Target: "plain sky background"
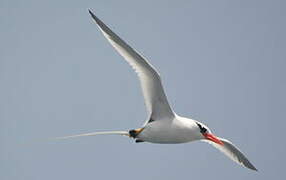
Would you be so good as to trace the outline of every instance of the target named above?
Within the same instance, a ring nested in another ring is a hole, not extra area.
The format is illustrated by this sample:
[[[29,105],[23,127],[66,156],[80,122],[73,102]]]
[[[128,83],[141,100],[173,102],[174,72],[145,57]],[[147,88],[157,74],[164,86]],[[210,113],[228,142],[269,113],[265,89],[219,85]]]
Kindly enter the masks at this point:
[[[36,0],[0,0],[0,180],[27,180],[128,179],[144,180],[149,179],[165,180],[180,179],[229,179],[234,180],[249,179],[254,180],[285,179],[285,160],[286,142],[285,138],[286,76],[286,0],[243,0],[239,1],[219,0],[160,1],[150,0],[139,1],[129,0],[84,0],[80,1]],[[250,171],[234,163],[210,145],[200,142],[175,145],[161,145],[145,143],[136,144],[129,138],[117,136],[86,137],[54,142],[32,143],[36,139],[106,130],[125,130],[140,127],[147,117],[138,80],[134,72],[107,42],[87,12],[89,7],[92,11],[132,46],[147,57],[160,72],[169,101],[178,114],[198,120],[206,124],[216,135],[227,138],[237,145],[257,168],[259,172]]]

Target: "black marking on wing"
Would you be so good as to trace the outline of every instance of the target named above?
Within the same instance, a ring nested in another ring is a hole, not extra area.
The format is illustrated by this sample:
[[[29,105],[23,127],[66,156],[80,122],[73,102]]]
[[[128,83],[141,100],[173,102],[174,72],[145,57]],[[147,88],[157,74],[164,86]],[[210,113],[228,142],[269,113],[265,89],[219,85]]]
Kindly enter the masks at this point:
[[[154,121],[151,117],[148,122],[149,123],[156,121],[155,120]]]
[[[143,140],[137,139],[136,138],[135,142],[138,143],[145,142]]]

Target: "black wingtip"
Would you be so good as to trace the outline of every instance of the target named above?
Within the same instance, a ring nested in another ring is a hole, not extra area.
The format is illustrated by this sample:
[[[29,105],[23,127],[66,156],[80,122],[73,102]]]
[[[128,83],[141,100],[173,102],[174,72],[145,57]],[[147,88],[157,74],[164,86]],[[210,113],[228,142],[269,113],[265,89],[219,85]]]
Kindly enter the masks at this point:
[[[91,10],[92,9],[88,9],[89,14],[93,17],[94,16],[95,16]]]
[[[256,167],[254,167],[249,161],[249,163],[246,167],[250,169],[258,172],[258,168],[257,170]]]
[[[252,170],[256,171],[257,173],[258,171],[259,170],[254,167]]]
[[[89,8],[88,11],[91,16],[95,21],[97,24],[100,24],[101,22]]]

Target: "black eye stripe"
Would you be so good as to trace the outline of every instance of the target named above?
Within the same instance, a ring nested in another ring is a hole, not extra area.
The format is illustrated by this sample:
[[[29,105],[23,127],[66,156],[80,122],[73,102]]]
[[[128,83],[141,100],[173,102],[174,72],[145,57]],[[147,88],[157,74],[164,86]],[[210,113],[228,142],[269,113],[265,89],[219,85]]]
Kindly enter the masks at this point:
[[[197,124],[200,129],[201,134],[202,133],[206,133],[207,131],[207,129],[200,124],[198,122]]]

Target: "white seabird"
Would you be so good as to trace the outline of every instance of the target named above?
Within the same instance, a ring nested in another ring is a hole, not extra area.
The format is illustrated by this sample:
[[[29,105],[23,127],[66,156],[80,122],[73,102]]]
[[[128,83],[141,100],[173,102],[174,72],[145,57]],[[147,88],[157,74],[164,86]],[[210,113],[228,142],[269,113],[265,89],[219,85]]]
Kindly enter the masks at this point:
[[[141,128],[128,131],[116,131],[98,132],[76,135],[60,137],[55,139],[63,139],[75,137],[113,134],[128,136],[135,139],[136,142],[145,142],[167,144],[185,143],[198,140],[208,142],[221,151],[231,159],[243,166],[253,170],[257,170],[243,154],[242,152],[229,141],[225,139],[217,137],[213,134],[207,126],[202,123],[192,119],[179,116],[172,109],[169,104],[163,88],[160,76],[155,68],[140,54],[126,43],[89,10],[89,12],[92,17],[105,37],[116,50],[132,67],[138,75],[141,85],[146,106],[148,113],[148,118]]]

